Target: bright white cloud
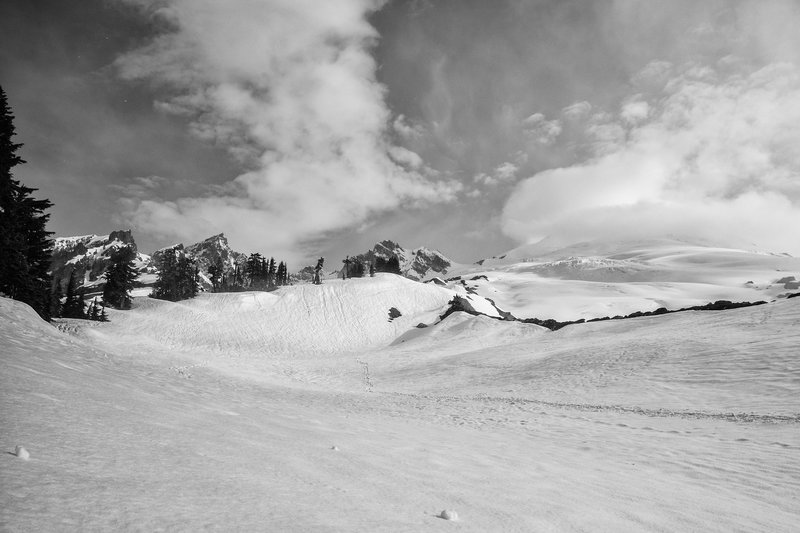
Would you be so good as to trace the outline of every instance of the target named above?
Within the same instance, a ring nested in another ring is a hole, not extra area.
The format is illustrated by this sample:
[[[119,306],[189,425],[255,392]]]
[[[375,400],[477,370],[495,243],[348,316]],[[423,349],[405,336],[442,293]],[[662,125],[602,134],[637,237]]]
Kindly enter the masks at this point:
[[[551,235],[573,240],[677,235],[704,238],[731,245],[752,246],[800,254],[796,228],[800,227],[800,116],[800,71],[792,64],[774,64],[752,72],[722,76],[708,69],[688,68],[664,82],[665,92],[653,93],[646,105],[624,103],[615,122],[587,125],[587,136],[605,136],[607,140],[588,161],[572,166],[544,171],[520,183],[506,204],[502,222],[507,235],[530,242]],[[652,63],[638,79],[654,79]],[[657,72],[673,68],[661,65]]]
[[[645,101],[640,99],[640,95],[636,95],[634,98],[630,99],[623,104],[620,114],[620,116],[625,123],[630,124],[637,124],[647,119],[650,111],[650,105]]]
[[[460,187],[456,183],[431,180],[417,154],[389,143],[388,127],[391,117],[384,100],[385,88],[375,80],[376,66],[370,50],[378,36],[366,17],[383,3],[379,0],[231,0],[131,0],[170,20],[176,29],[144,47],[118,59],[116,64],[123,79],[148,79],[167,94],[156,106],[165,111],[191,117],[191,130],[198,136],[225,146],[252,170],[229,182],[227,195],[182,198],[171,202],[154,199],[129,203],[128,219],[137,229],[191,240],[224,230],[237,246],[290,257],[297,244],[327,231],[358,224],[377,211],[394,209],[407,203],[452,201]],[[400,134],[411,135],[416,131],[400,116],[392,124]]]
[[[423,162],[421,158],[417,153],[400,146],[391,146],[389,149],[389,154],[394,161],[398,163],[417,170],[423,166]]]

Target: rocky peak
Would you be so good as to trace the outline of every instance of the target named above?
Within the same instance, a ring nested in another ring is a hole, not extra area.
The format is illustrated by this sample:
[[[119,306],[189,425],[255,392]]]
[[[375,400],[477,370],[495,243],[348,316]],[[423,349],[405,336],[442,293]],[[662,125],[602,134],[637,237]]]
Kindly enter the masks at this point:
[[[422,247],[409,251],[405,249],[399,244],[390,240],[384,240],[375,244],[372,250],[354,257],[366,263],[372,263],[376,257],[382,257],[387,259],[396,256],[400,264],[401,273],[409,279],[420,280],[435,274],[446,274],[447,270],[452,267],[452,262],[440,252]]]
[[[235,263],[246,261],[246,255],[231,249],[226,238],[222,232],[195,244],[186,247],[185,251],[187,255],[195,260],[202,271],[207,271],[209,266],[218,262],[222,262],[224,270],[232,270]]]
[[[137,253],[136,266],[140,272],[145,272],[149,266],[150,257],[137,252],[137,247],[130,230],[116,230],[107,235],[89,235],[70,237],[64,237],[55,239],[51,261],[51,270],[54,280],[64,285],[69,276],[74,272],[78,284],[86,286],[102,284],[102,275],[110,262],[111,256],[118,250],[124,247],[130,248]]]

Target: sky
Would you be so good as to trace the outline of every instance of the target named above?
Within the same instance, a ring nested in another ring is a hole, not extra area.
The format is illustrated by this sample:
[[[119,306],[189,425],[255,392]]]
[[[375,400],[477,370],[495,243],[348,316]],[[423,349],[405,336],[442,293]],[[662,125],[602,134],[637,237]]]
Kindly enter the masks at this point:
[[[0,83],[7,92],[26,163],[14,175],[54,202],[50,227],[60,237],[132,228],[140,249],[147,252],[177,242],[191,243],[224,231],[234,249],[280,257],[299,265],[321,255],[334,258],[367,250],[378,240],[391,239],[408,248],[427,246],[465,264],[544,238],[571,243],[594,239],[632,239],[670,236],[712,243],[800,255],[800,31],[800,2],[787,0],[684,1],[604,0],[228,0],[7,0],[0,4]]]

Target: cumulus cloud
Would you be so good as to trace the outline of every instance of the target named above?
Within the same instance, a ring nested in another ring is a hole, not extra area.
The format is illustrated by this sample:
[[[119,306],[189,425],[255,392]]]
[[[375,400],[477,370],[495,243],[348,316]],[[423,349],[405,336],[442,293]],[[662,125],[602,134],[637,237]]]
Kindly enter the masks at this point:
[[[473,180],[476,184],[480,184],[489,187],[494,187],[504,183],[509,183],[515,179],[519,170],[519,166],[517,164],[510,162],[504,162],[496,167],[491,174],[484,173],[480,173],[474,176]]]
[[[527,117],[523,122],[523,132],[529,138],[542,145],[548,146],[553,144],[558,137],[562,132],[562,126],[560,120],[547,120],[545,116],[541,113],[536,113]]]
[[[747,72],[722,73],[692,64],[680,70],[671,65],[653,63],[635,80],[658,80],[662,90],[649,93],[649,102],[641,94],[626,100],[610,122],[587,125],[588,134],[606,138],[589,159],[576,165],[543,171],[519,183],[504,208],[503,231],[528,243],[550,235],[571,240],[665,236],[698,237],[728,245],[753,246],[798,254],[800,250],[795,228],[800,227],[800,138],[800,70],[792,63],[773,64]],[[674,73],[667,79],[661,79],[664,72]]]
[[[124,0],[140,5],[173,28],[143,47],[119,58],[116,65],[122,79],[150,81],[161,95],[157,108],[189,118],[193,134],[225,147],[250,170],[229,180],[224,194],[186,196],[171,200],[132,198],[126,217],[138,230],[187,240],[196,239],[217,231],[226,231],[236,246],[292,257],[297,244],[326,232],[359,224],[374,213],[411,203],[452,201],[460,187],[457,183],[429,178],[417,153],[390,143],[389,126],[392,118],[384,100],[385,88],[377,82],[371,49],[378,36],[366,17],[381,6],[381,0],[234,0],[226,3],[213,0]],[[411,136],[415,130],[401,116],[393,120],[394,131]]]

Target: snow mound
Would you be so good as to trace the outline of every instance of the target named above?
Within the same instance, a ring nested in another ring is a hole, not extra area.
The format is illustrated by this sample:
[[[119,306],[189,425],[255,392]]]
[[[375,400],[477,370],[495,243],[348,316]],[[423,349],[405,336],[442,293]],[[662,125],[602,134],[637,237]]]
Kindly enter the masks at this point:
[[[98,340],[116,343],[127,338],[132,344],[147,339],[173,350],[201,351],[224,355],[258,357],[277,354],[352,352],[387,345],[403,333],[420,323],[434,320],[454,296],[454,291],[388,274],[380,274],[373,278],[332,280],[320,285],[303,284],[285,287],[273,292],[255,292],[202,294],[194,299],[176,303],[137,297],[132,311],[115,313],[107,327],[93,329],[87,332]],[[387,309],[397,309],[399,314],[389,322]]]
[[[20,445],[15,446],[15,450],[14,454],[20,459],[25,460],[29,460],[30,458],[30,454],[26,448]]]
[[[435,348],[447,351],[448,345],[454,350],[465,349],[474,350],[505,345],[532,339],[550,331],[540,326],[512,321],[503,321],[483,315],[476,316],[463,312],[455,312],[442,321],[430,327],[409,330],[394,341],[393,346],[403,346],[405,350],[425,351]]]

